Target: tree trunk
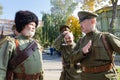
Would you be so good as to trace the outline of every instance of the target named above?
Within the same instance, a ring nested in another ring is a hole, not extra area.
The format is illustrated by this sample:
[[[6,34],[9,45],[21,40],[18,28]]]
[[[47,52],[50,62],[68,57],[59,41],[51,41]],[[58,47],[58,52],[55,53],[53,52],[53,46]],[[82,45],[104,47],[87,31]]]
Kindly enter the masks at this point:
[[[117,10],[117,4],[118,0],[111,0],[112,2],[112,9],[113,7],[112,12],[112,18],[110,24],[110,30],[108,30],[112,33],[114,33],[115,22],[116,18]]]

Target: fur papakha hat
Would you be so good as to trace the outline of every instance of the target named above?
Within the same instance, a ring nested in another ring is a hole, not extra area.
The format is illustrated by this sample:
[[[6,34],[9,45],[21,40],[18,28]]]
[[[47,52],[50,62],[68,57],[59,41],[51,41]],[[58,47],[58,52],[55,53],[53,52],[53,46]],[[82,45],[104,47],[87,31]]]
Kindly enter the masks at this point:
[[[26,25],[30,23],[31,22],[35,22],[36,24],[36,28],[38,25],[38,18],[33,12],[29,11],[25,10],[27,11],[23,11],[21,10],[17,12],[16,11],[15,18],[15,22],[16,30],[19,32],[21,32],[25,26]]]

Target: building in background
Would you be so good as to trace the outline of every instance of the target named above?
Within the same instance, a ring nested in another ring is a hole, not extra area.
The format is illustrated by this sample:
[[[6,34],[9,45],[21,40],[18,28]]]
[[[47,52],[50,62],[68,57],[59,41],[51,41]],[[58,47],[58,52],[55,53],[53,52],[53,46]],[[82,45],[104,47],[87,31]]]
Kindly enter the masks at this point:
[[[109,28],[112,17],[112,7],[111,6],[109,7],[105,7],[98,10],[96,12],[99,16],[97,19],[97,26],[98,30],[105,32],[108,32],[110,27]],[[115,25],[114,30],[114,35],[118,36],[119,38],[120,36],[120,5],[118,5],[117,8],[117,12]],[[117,65],[120,64],[120,57],[118,54],[116,55],[114,60]]]
[[[0,19],[0,35],[3,31],[3,35],[6,35],[13,34],[12,29],[13,24],[14,26],[14,20],[2,19]],[[43,26],[43,24],[41,20],[39,20],[39,22],[38,26]]]
[[[96,12],[99,16],[97,19],[97,28],[101,31],[103,31],[108,32],[110,28],[110,26],[109,28],[112,17],[112,8],[110,5],[109,7],[105,7],[98,10]],[[114,34],[119,37],[120,37],[120,5],[118,5],[117,8],[116,23],[115,21]]]
[[[3,30],[3,35],[8,35],[14,33],[12,31],[12,27],[14,23],[14,21],[13,20],[1,19],[0,20],[0,34],[1,34]]]

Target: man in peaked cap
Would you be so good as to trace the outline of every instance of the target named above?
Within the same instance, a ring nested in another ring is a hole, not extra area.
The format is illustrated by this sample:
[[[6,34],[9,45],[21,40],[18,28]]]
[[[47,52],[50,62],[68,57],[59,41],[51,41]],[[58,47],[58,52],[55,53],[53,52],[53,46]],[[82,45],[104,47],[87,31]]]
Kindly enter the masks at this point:
[[[70,27],[66,25],[61,25],[59,30],[61,34],[62,33],[65,31],[70,31]]]
[[[79,18],[82,31],[83,32],[86,34],[85,36],[81,38],[74,49],[72,57],[72,62],[80,61],[81,66],[82,70],[81,75],[81,80],[113,80],[118,80],[117,77],[118,79],[117,73],[115,69],[113,58],[114,52],[119,53],[120,55],[120,38],[117,37],[110,33],[106,32],[101,32],[96,29],[96,23],[97,23],[96,19],[98,16],[99,15],[89,12],[85,11],[81,11],[77,13]]]
[[[34,36],[36,27],[37,27],[38,23],[38,18],[33,12],[29,11],[25,11],[19,10],[21,11],[16,12],[15,17],[15,27],[17,31],[17,32],[21,33],[16,37],[18,38],[11,38],[5,41],[3,47],[1,47],[0,52],[3,52],[0,55],[0,80],[43,80],[43,65],[41,47],[39,43],[35,41],[32,37]]]
[[[84,21],[86,19],[90,19],[95,17],[99,17],[98,16],[97,14],[85,11],[80,11],[82,12],[78,12],[78,14],[80,22]]]
[[[62,25],[60,28],[60,34],[56,39],[54,42],[53,47],[57,50],[61,52],[62,60],[62,67],[63,65],[61,75],[60,74],[60,79],[58,80],[81,80],[80,77],[80,67],[79,63],[76,62],[76,63],[71,64],[71,57],[72,53],[71,53],[76,44],[75,44],[74,40],[74,36],[73,35],[71,31],[70,33],[70,29],[69,26],[65,25]]]

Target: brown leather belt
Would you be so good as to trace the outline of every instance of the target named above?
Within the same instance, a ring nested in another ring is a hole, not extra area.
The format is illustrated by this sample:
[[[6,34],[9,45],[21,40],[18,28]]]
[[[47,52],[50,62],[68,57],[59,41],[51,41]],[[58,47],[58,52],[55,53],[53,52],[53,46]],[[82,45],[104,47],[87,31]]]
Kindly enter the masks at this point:
[[[112,63],[104,65],[103,66],[93,67],[86,67],[82,66],[82,71],[85,72],[90,73],[94,73],[101,72],[109,70],[113,67]]]
[[[63,64],[63,67],[69,69],[73,67],[76,69],[80,69],[81,67],[81,65],[79,64]]]
[[[18,73],[14,73],[14,78],[17,79],[32,80],[36,80],[40,78],[41,74],[42,73],[30,74]]]

